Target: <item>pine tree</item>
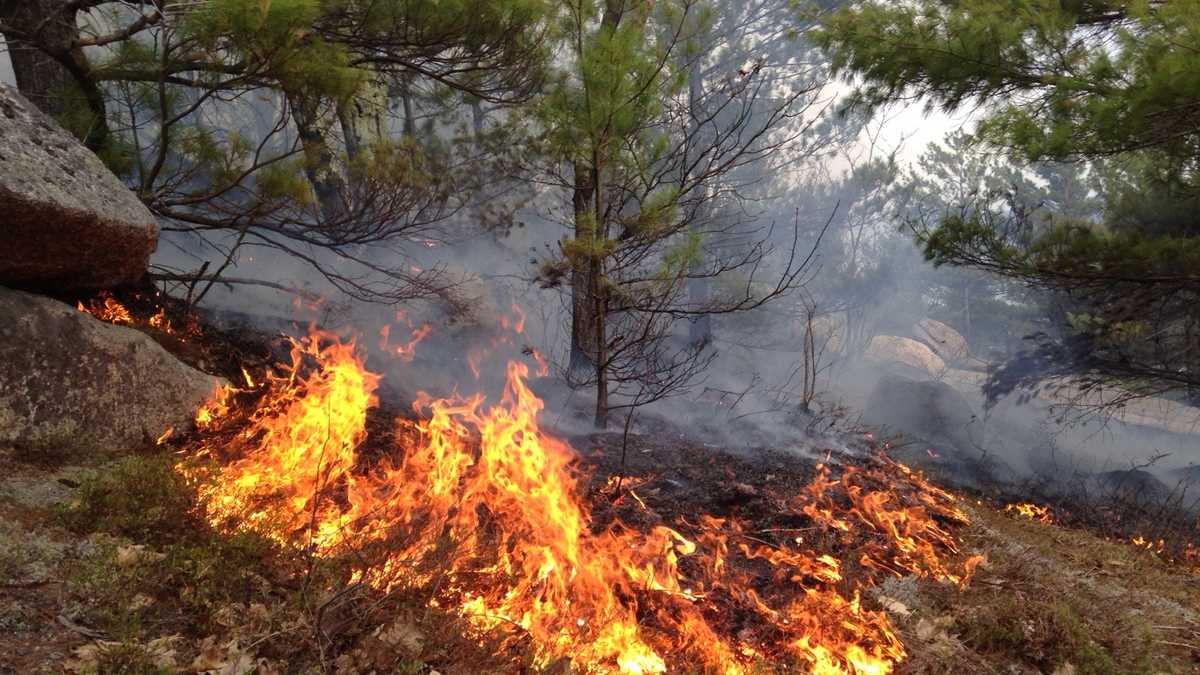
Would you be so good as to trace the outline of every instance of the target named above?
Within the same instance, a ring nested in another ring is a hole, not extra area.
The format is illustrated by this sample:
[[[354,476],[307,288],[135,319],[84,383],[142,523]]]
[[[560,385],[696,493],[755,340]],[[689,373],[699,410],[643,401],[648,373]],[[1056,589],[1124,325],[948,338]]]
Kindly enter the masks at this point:
[[[1030,230],[1029,214],[1003,208],[948,214],[919,237],[927,258],[937,264],[968,266],[1000,274],[1068,297],[1074,307],[1064,334],[1039,336],[1038,348],[994,375],[989,391],[995,396],[1059,372],[1074,374],[1087,392],[1119,380],[1124,389],[1113,400],[1178,390],[1195,396],[1200,380],[1200,233],[1192,207],[1200,196],[1200,51],[1200,3],[1086,0],[981,0],[969,3],[926,0],[913,3],[866,2],[828,16],[817,38],[840,71],[859,79],[852,104],[873,107],[915,96],[947,109],[979,104],[984,112],[977,136],[1027,161],[1074,161],[1094,164],[1092,188],[1105,203],[1098,220],[1064,213],[1039,226],[1034,236],[1013,236]]]
[[[540,155],[546,158],[545,181],[569,194],[568,237],[563,238],[559,253],[543,262],[542,283],[568,287],[571,311],[569,378],[596,388],[596,425],[604,428],[611,410],[626,410],[683,391],[713,358],[713,351],[676,333],[680,323],[708,315],[737,312],[760,306],[798,283],[803,267],[795,240],[769,281],[753,275],[773,250],[768,239],[739,232],[710,208],[716,200],[734,196],[745,177],[738,172],[767,159],[799,137],[805,129],[790,126],[816,98],[817,83],[783,82],[755,63],[725,64],[710,75],[715,87],[693,87],[703,55],[696,47],[711,36],[713,14],[706,3],[694,0],[649,3],[626,0],[572,0],[562,4],[561,39],[568,52],[562,69],[536,113],[536,125],[544,131]],[[733,279],[724,294],[693,295],[694,282],[718,278]]]
[[[547,59],[547,3],[542,0],[211,0],[183,3],[112,0],[0,0],[0,32],[21,54],[14,62],[19,87],[106,160],[164,223],[164,232],[193,235],[218,256],[196,270],[156,270],[157,279],[181,281],[190,300],[218,281],[263,282],[228,274],[247,247],[269,248],[303,261],[334,287],[357,298],[392,302],[444,292],[454,283],[433,270],[415,270],[404,247],[410,240],[436,238],[449,219],[468,203],[481,170],[452,166],[444,149],[462,136],[432,128],[419,138],[412,120],[412,90],[420,88],[432,99],[472,98],[506,106],[524,102],[540,89]],[[387,125],[392,90],[406,91],[404,131]]]

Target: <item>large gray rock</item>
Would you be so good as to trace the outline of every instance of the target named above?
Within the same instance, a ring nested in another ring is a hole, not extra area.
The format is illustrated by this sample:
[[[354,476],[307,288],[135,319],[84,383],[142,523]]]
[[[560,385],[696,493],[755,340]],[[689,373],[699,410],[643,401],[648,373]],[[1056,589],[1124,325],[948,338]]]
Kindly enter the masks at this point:
[[[98,157],[10,87],[0,84],[0,284],[82,290],[108,288],[138,281],[145,273],[150,255],[156,247],[158,228],[154,216],[104,165]]]
[[[0,444],[15,447],[20,455],[36,460],[41,455],[120,451],[151,442],[169,428],[184,429],[191,424],[195,411],[223,381],[184,365],[146,335],[134,329],[105,323],[64,303],[28,293],[0,288]]]
[[[924,344],[908,338],[886,335],[876,335],[870,342],[865,352],[866,358],[883,363],[897,363],[935,377],[940,377],[946,369],[945,361]]]
[[[935,320],[924,318],[913,325],[913,333],[920,341],[924,343],[947,362],[956,363],[963,361],[970,356],[968,343],[960,333],[946,324]]]
[[[950,449],[966,454],[974,450],[973,432],[977,430],[977,417],[972,407],[962,394],[948,384],[937,381],[919,381],[892,374],[885,374],[878,381],[867,402],[863,415],[864,421],[872,425],[884,427],[889,431],[902,433],[911,440],[921,440],[943,450]]]

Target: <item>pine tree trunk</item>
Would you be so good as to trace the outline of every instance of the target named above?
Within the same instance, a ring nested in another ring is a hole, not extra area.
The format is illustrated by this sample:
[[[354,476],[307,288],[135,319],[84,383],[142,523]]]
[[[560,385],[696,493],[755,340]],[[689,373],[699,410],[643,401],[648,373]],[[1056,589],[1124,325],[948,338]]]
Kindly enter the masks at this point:
[[[344,187],[334,161],[334,154],[327,137],[326,121],[321,115],[320,100],[301,94],[287,94],[293,120],[303,146],[306,159],[305,172],[316,197],[323,218],[328,221],[335,221],[344,214],[342,195]]]
[[[592,279],[593,267],[590,260],[576,260],[571,273],[572,310],[571,323],[571,347],[568,374],[569,382],[579,382],[586,380],[593,370],[596,356],[594,297]],[[575,223],[575,240],[592,239],[595,235],[591,209],[594,190],[594,176],[591,168],[579,161],[574,168],[573,206]]]
[[[594,424],[599,430],[607,427],[609,409],[609,369],[607,349],[607,300],[604,285],[604,262],[598,250],[598,244],[607,240],[609,234],[603,206],[602,169],[606,162],[609,139],[607,127],[592,142],[590,165],[575,162],[575,187],[573,204],[575,212],[576,237],[585,236],[590,240],[582,278],[573,278],[573,299],[571,368],[575,367],[577,355],[580,367],[592,366],[596,381],[596,406]],[[624,10],[623,0],[605,0],[605,10],[601,20],[601,31],[615,32],[620,24]],[[581,298],[576,291],[582,286],[588,291]],[[581,232],[580,225],[586,225],[586,232]],[[581,265],[577,263],[574,271],[578,272]]]
[[[689,275],[688,288],[689,304],[696,308],[703,307],[709,303],[710,293],[709,285],[710,279],[703,275],[704,264],[699,252],[689,266]],[[702,314],[692,321],[689,326],[689,342],[694,346],[707,345],[711,340],[711,314]],[[689,67],[689,107],[698,119],[704,116],[697,113],[701,98],[701,86],[700,59],[693,57],[693,61]],[[702,236],[704,215],[708,212],[709,185],[704,185],[699,188],[705,191],[704,198],[706,202],[697,209],[690,229],[697,236]],[[694,135],[700,133],[700,129],[694,128],[689,132]]]
[[[57,0],[0,0],[0,22],[12,29],[4,35],[19,91],[42,111],[61,122],[96,153],[107,147],[109,137],[104,96],[96,82],[90,78],[91,70],[82,49],[75,44],[79,37],[77,10],[68,3]],[[88,112],[84,117],[79,116],[81,111]]]
[[[597,298],[595,313],[595,338],[597,350],[595,367],[597,383],[596,406],[594,421],[595,428],[603,430],[607,428],[609,409],[609,391],[605,318],[607,308],[599,287],[600,275],[599,270],[593,269],[592,277],[595,294]]]

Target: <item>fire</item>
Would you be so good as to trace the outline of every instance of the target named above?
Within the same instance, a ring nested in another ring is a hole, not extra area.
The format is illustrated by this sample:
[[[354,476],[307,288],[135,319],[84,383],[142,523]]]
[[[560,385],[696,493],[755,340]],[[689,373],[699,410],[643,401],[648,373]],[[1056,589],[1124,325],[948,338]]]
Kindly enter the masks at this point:
[[[199,321],[194,314],[186,315],[183,329],[176,328],[167,316],[166,307],[158,306],[154,314],[137,316],[108,292],[103,291],[86,303],[82,301],[77,302],[76,306],[79,311],[87,313],[102,321],[115,324],[131,326],[147,326],[159,332],[181,337],[196,337],[200,335]],[[147,299],[136,293],[133,298],[139,302],[143,302]]]
[[[230,385],[218,385],[206,402],[199,407],[194,419],[196,427],[201,430],[207,430],[213,427],[229,413],[231,409],[230,400],[237,390]]]
[[[510,361],[503,398],[489,407],[481,395],[438,399],[422,394],[414,405],[418,421],[396,420],[395,445],[386,456],[368,461],[360,454],[380,377],[367,371],[353,343],[318,332],[293,344],[291,366],[267,377],[266,392],[244,431],[223,445],[202,448],[205,454],[226,461],[214,481],[199,486],[209,521],[221,528],[252,530],[319,555],[357,560],[355,579],[382,591],[424,588],[432,606],[457,609],[479,631],[514,632],[512,640],[532,643],[540,668],[565,658],[580,672],[659,673],[674,670],[738,673],[754,671],[757,658],[788,659],[819,673],[888,673],[906,654],[885,613],[867,610],[843,576],[848,563],[867,571],[868,576],[911,573],[956,584],[964,584],[977,559],[955,570],[938,555],[957,552],[954,540],[939,523],[966,523],[953,498],[904,466],[884,459],[876,470],[847,470],[838,481],[822,466],[816,479],[781,508],[812,519],[825,534],[858,557],[850,562],[806,548],[800,538],[766,541],[734,518],[701,515],[694,520],[638,530],[617,520],[605,528],[594,527],[571,447],[539,428],[540,401],[527,386],[527,364]],[[228,396],[213,404],[212,416],[228,412]]]
[[[165,308],[159,308],[158,312],[151,317],[148,322],[150,326],[168,333],[172,333],[173,329],[168,318],[165,317]]]
[[[354,354],[354,343],[341,344],[335,340],[323,348],[318,337],[292,343],[293,367],[277,378],[274,397],[255,413],[254,432],[241,437],[243,457],[223,467],[219,481],[203,487],[201,494],[213,522],[236,521],[236,527],[261,531],[284,543],[296,541],[297,533],[306,532],[312,543],[319,543],[335,535],[340,522],[336,504],[326,499],[329,490],[345,477],[354,462],[354,450],[365,437],[365,411],[376,403],[373,393],[379,377],[367,372]],[[299,368],[305,357],[314,358],[321,366],[304,382],[298,380]],[[224,399],[215,408],[221,412],[228,409]]]
[[[118,301],[106,293],[102,293],[86,305],[81,301],[77,303],[77,309],[82,312],[88,313],[103,321],[116,324],[133,325],[134,321],[128,310]]]
[[[390,344],[391,325],[384,325],[380,331],[380,337],[379,346],[380,350],[389,353],[405,362],[411,362],[415,355],[416,348],[420,342],[432,332],[432,325],[425,323],[414,329],[410,323],[408,327],[412,330],[409,341],[405,344],[395,345]],[[398,313],[398,320],[405,320],[403,313]]]
[[[1154,539],[1147,539],[1139,535],[1131,539],[1130,542],[1133,546],[1147,550],[1155,553],[1161,555],[1164,551],[1166,547],[1166,543],[1164,539],[1152,540]]]
[[[174,433],[174,427],[169,427],[156,439],[155,444],[157,445],[161,445],[171,438]]]
[[[1005,511],[1017,513],[1018,515],[1046,524],[1054,523],[1054,519],[1049,507],[1028,503],[1012,503],[1005,506]]]

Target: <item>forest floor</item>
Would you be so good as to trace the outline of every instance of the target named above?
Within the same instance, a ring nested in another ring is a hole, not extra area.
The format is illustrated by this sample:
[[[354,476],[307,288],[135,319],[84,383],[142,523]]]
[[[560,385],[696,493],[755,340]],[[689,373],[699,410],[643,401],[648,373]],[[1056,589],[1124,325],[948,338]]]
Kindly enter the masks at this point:
[[[30,463],[0,454],[0,673],[119,672],[373,672],[448,673],[532,672],[489,653],[489,646],[463,638],[455,617],[417,606],[395,610],[407,619],[356,637],[352,648],[333,658],[306,635],[325,630],[331,619],[313,613],[330,599],[312,597],[309,583],[294,583],[304,560],[270,555],[254,537],[218,535],[201,529],[187,515],[190,497],[173,471],[176,454],[160,449],[103,460]],[[1152,552],[1085,531],[1034,521],[972,497],[960,498],[971,523],[955,531],[963,555],[985,556],[966,588],[906,576],[887,581],[864,594],[864,605],[887,613],[908,653],[897,673],[1200,673],[1200,574],[1162,560]],[[614,503],[599,496],[621,464],[622,438],[618,433],[571,437],[591,477],[588,488],[598,522],[618,516],[627,521],[658,511],[737,513],[751,520],[771,519],[769,494],[787,491],[808,481],[820,456],[768,451],[753,456],[727,454],[666,433],[631,437],[625,452],[628,474],[638,478],[639,509],[630,500]],[[674,672],[691,672],[686,665],[668,664]]]

